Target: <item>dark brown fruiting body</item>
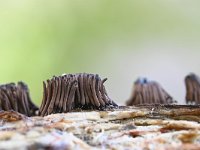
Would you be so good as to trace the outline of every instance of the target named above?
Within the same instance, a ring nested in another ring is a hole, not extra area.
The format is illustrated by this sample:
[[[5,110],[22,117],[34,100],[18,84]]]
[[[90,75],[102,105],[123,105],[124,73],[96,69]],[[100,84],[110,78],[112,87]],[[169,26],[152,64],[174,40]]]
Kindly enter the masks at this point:
[[[148,104],[169,104],[177,102],[175,101],[174,101],[172,97],[161,87],[161,85],[154,81],[149,81],[145,78],[139,78],[134,84],[133,91],[130,99],[126,102],[127,106],[139,105]]]
[[[17,112],[21,113],[25,115],[30,116],[36,115],[36,111],[38,110],[38,107],[32,102],[30,97],[29,94],[29,90],[26,84],[22,82],[18,82],[17,85],[13,83],[8,84],[0,85],[0,110],[8,111],[9,110],[13,110]]]
[[[186,103],[189,104],[200,104],[200,79],[196,74],[192,73],[190,74],[185,77],[186,93]]]
[[[68,74],[56,77],[54,76],[51,80],[47,80],[47,83],[43,82],[43,86],[44,90],[42,104],[39,110],[39,115],[43,116],[55,113],[69,112],[75,109],[81,108],[82,109],[96,109],[100,110],[106,108],[112,108],[117,106],[108,96],[104,86],[103,83],[108,79],[105,79],[101,80],[99,76],[100,75],[94,74],[78,73],[80,74]]]

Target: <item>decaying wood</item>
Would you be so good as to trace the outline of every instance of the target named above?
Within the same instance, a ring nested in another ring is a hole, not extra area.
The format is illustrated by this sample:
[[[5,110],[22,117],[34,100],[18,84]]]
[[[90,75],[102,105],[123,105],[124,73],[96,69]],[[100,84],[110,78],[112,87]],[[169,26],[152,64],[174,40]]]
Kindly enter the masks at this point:
[[[177,102],[162,88],[160,84],[154,81],[149,81],[145,78],[139,78],[139,79],[135,81],[131,97],[126,103],[129,106],[145,104],[169,104]]]
[[[112,107],[102,111],[83,110],[69,113],[53,114],[42,117],[39,116],[35,117],[25,117],[18,114],[20,113],[0,111],[0,149],[54,149],[82,149],[86,150],[93,149],[133,149],[131,148],[140,149],[185,149],[187,143],[188,144],[186,149],[199,149],[200,145],[200,118],[199,120],[200,112],[200,106],[196,105],[161,105],[154,104],[150,105],[124,106],[120,106],[116,109]],[[191,117],[198,118],[197,120],[192,120],[194,119]]]
[[[91,74],[81,73],[79,74],[66,74],[58,77],[54,76],[52,79],[48,80],[47,79],[47,83],[43,82],[43,98],[41,106],[39,110],[39,114],[42,116],[48,115],[54,113],[68,112],[74,109],[79,109],[77,108],[86,109],[96,109],[101,110],[107,108],[112,108],[117,106],[117,104],[112,101],[109,97],[107,93],[103,84],[107,79],[100,80],[102,79],[96,74]]]
[[[143,104],[145,105],[129,106],[121,106],[119,107],[119,111],[130,111],[135,110],[135,111],[137,115],[136,117],[141,119],[144,120],[148,118],[155,119],[167,119],[182,120],[186,120],[200,122],[200,105],[179,105],[173,104],[175,105],[169,104],[170,105],[162,104],[146,104],[148,105]],[[135,118],[135,114],[134,113],[133,118]],[[143,113],[144,112],[146,113]]]
[[[0,111],[0,120],[3,120],[5,122],[12,122],[21,120],[26,118],[26,116],[19,113],[15,111],[10,110],[6,111],[2,111],[4,110]]]

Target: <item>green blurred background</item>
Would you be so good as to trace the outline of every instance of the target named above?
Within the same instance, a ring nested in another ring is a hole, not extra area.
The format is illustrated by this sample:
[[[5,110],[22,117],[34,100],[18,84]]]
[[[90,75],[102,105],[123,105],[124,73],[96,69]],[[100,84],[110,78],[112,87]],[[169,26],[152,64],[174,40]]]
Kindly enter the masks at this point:
[[[161,83],[166,90],[177,99],[180,103],[184,103],[185,89],[183,80],[185,75],[190,72],[195,72],[200,75],[200,8],[199,10],[200,1],[190,0],[168,0],[164,1],[156,0],[149,1],[119,0],[34,0],[7,0],[5,1],[0,1],[0,83],[23,80],[29,85],[31,95],[34,101],[40,104],[42,96],[42,81],[52,77],[54,75],[59,75],[63,73],[74,73],[81,72],[98,73],[102,77],[108,77],[109,79],[106,84],[110,96],[119,103],[123,104],[130,94],[133,81],[139,76],[146,76]]]

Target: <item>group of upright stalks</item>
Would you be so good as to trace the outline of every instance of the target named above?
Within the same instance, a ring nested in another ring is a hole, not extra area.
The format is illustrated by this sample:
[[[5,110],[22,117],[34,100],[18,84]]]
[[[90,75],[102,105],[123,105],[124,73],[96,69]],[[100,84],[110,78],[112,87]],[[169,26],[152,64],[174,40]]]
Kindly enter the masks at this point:
[[[55,75],[51,80],[47,80],[46,84],[44,81],[43,84],[43,90],[44,88],[43,98],[41,106],[39,110],[39,114],[43,116],[48,115],[52,113],[55,113],[68,112],[74,109],[99,109],[112,108],[118,106],[109,97],[107,93],[105,88],[104,83],[107,79],[106,78],[102,80],[101,79],[98,74],[91,74],[81,73],[79,74],[68,74],[56,77]]]
[[[31,99],[29,94],[29,90],[26,84],[22,82],[5,84],[0,85],[0,111],[5,111],[12,110],[23,114],[29,116],[33,116],[37,115],[44,116],[49,115],[55,113],[63,113],[70,112],[76,110],[103,110],[107,109],[118,108],[118,105],[109,97],[104,85],[107,78],[101,79],[98,74],[78,73],[80,74],[65,74],[61,76],[54,76],[50,79],[43,83],[43,97],[42,102],[39,108],[33,103]],[[138,78],[134,83],[132,93],[130,98],[126,102],[127,106],[143,105],[158,104],[176,104],[176,102],[164,89],[160,84],[155,81],[150,81],[145,78]],[[200,79],[196,74],[191,73],[185,77],[186,93],[186,104],[200,104]]]

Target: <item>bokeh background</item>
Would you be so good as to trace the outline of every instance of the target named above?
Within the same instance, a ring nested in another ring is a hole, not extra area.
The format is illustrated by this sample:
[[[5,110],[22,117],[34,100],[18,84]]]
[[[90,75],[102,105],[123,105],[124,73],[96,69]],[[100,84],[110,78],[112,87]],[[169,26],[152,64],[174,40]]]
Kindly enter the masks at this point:
[[[169,0],[163,1],[157,0],[145,1],[123,0],[38,0],[7,0],[5,1],[0,1],[0,83],[23,80],[29,85],[31,95],[34,101],[40,104],[42,96],[42,81],[52,77],[54,75],[59,75],[63,73],[75,73],[79,72],[98,73],[102,77],[109,77],[106,86],[110,96],[118,103],[123,104],[125,100],[129,98],[133,82],[138,76],[145,76],[152,80],[156,80],[161,83],[163,87],[181,103],[184,103],[185,95],[184,76],[190,72],[194,72],[200,75],[200,8],[199,10],[200,1],[196,0]]]

